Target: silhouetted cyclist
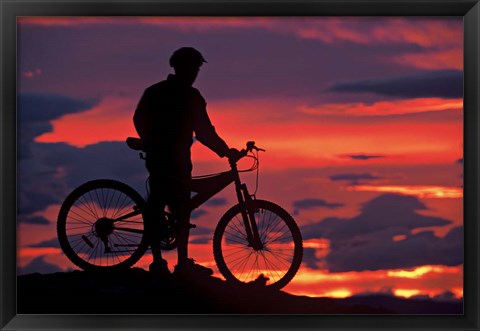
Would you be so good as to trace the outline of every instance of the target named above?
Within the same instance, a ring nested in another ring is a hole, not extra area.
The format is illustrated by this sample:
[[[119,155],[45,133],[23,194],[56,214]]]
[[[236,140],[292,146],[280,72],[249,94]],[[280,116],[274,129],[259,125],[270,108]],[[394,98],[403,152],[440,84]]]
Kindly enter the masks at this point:
[[[221,157],[235,157],[239,152],[235,149],[231,149],[218,135],[207,114],[205,100],[197,89],[192,87],[202,64],[206,62],[201,53],[192,47],[183,47],[174,52],[170,59],[170,66],[174,68],[175,74],[170,74],[166,79],[147,88],[140,100],[133,118],[136,129],[145,146],[146,158],[146,167],[150,175],[149,183],[150,190],[145,213],[145,232],[150,243],[154,260],[149,267],[150,271],[163,275],[170,275],[166,259],[161,258],[160,235],[162,227],[161,211],[167,206],[178,217],[178,231],[177,235],[178,251],[178,263],[174,269],[175,274],[188,274],[195,272],[211,275],[213,271],[196,263],[188,257],[188,243],[190,223],[190,212],[188,206],[190,195],[189,183],[191,179],[192,167],[190,150],[194,132],[197,140],[208,147]]]

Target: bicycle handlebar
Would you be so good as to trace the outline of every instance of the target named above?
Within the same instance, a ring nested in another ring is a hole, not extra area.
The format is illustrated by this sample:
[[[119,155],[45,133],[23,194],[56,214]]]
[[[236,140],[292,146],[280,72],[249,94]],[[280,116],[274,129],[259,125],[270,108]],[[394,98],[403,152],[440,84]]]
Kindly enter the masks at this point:
[[[259,149],[256,145],[255,147],[255,142],[253,141],[249,141],[249,143],[248,141],[246,145],[247,147],[247,152],[249,152],[253,150],[254,148],[257,151],[265,151],[264,149],[260,148]]]
[[[248,141],[246,145],[246,149],[241,149],[243,150],[239,151],[239,154],[233,157],[229,158],[229,162],[232,164],[234,164],[244,157],[250,152],[253,150],[266,152],[265,151],[265,149],[260,148],[256,146],[254,141]]]
[[[260,148],[256,146],[254,141],[248,141],[246,144],[246,149],[242,149],[238,154],[231,158],[229,158],[229,163],[234,163],[238,162],[241,158],[245,157],[249,152],[252,152],[252,150],[265,152],[265,149]],[[127,145],[131,148],[135,150],[141,151],[145,151],[144,145],[142,140],[139,138],[132,137],[128,137],[126,140]],[[140,153],[141,155],[141,159],[145,157],[142,157],[142,153]]]

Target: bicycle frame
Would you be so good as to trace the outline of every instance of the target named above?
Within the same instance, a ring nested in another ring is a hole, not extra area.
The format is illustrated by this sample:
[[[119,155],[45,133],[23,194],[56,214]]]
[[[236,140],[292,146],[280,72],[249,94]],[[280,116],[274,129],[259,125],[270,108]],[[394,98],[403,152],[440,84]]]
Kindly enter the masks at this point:
[[[191,186],[192,191],[198,193],[190,199],[190,209],[193,210],[197,208],[202,204],[222,190],[233,182],[235,183],[236,193],[239,204],[242,206],[242,216],[244,223],[249,244],[252,247],[256,250],[259,250],[263,248],[258,231],[254,216],[255,211],[251,209],[251,205],[252,197],[249,193],[246,185],[241,182],[236,164],[233,161],[230,165],[232,169],[229,171],[210,176],[198,178],[193,178]]]
[[[247,238],[250,246],[256,250],[260,250],[263,248],[258,231],[254,216],[254,211],[251,207],[252,196],[249,193],[246,184],[241,183],[237,166],[235,162],[230,162],[231,170],[214,175],[192,178],[190,185],[191,191],[197,193],[190,200],[189,208],[192,211],[197,208],[233,182],[235,183],[236,194],[239,203],[242,207],[242,216],[246,231]],[[113,220],[115,222],[141,214],[141,211],[138,207],[135,211],[119,217]],[[143,232],[143,230],[129,229],[116,227],[117,230],[122,230],[130,232]]]
[[[234,182],[236,178],[235,174],[232,169],[231,171],[223,172],[219,174],[215,175],[208,176],[196,178],[194,177],[192,178],[190,187],[192,192],[197,193],[191,197],[189,207],[191,211],[197,208],[222,190],[233,182]]]

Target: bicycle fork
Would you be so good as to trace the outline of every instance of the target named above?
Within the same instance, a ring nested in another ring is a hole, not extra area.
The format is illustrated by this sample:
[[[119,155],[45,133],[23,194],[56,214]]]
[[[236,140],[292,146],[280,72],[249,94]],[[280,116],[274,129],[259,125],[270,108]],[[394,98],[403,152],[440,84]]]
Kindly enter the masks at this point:
[[[255,214],[256,210],[254,210],[253,205],[253,201],[252,197],[248,192],[247,188],[245,184],[241,184],[239,190],[237,190],[237,196],[241,206],[242,206],[241,211],[242,217],[244,224],[249,245],[247,246],[251,247],[256,251],[262,250],[264,247],[262,242],[260,236],[257,225],[255,219]]]

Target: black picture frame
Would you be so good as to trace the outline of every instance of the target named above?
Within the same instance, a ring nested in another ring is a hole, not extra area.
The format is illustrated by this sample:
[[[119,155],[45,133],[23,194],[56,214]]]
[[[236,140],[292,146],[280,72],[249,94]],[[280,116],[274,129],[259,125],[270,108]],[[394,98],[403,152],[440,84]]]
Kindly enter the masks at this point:
[[[326,0],[279,0],[275,1],[259,0],[234,1],[206,0],[159,1],[111,0],[88,1],[70,0],[53,1],[43,0],[30,0],[24,1],[0,0],[1,26],[1,110],[0,114],[1,136],[0,169],[1,197],[0,201],[1,219],[0,259],[1,277],[0,292],[1,298],[0,327],[4,330],[76,330],[91,330],[120,329],[124,330],[205,329],[271,329],[294,330],[311,329],[334,330],[384,329],[435,330],[480,330],[479,288],[480,236],[478,221],[479,187],[479,152],[480,68],[480,5],[478,0]],[[109,16],[113,15],[150,16],[154,15],[203,16],[417,16],[464,16],[464,222],[465,232],[464,303],[464,315],[256,315],[22,315],[16,314],[16,109],[16,18],[20,16]]]

